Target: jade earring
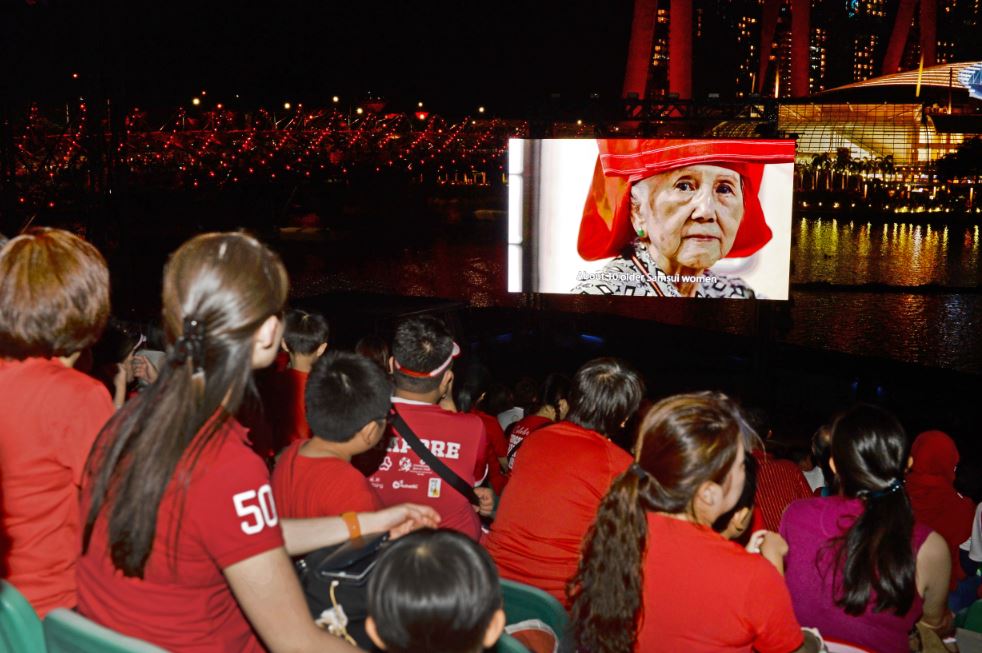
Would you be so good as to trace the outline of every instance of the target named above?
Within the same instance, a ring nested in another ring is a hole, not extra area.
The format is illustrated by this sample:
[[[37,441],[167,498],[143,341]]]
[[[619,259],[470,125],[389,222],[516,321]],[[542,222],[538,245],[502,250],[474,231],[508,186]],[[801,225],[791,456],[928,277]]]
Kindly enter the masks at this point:
[[[644,238],[645,236],[645,230],[642,228],[638,228],[636,231],[639,238]]]

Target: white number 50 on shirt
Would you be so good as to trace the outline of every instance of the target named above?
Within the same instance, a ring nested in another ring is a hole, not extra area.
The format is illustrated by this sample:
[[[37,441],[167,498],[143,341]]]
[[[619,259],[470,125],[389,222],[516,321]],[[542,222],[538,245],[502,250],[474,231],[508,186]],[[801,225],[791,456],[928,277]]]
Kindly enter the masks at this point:
[[[251,535],[259,533],[266,527],[273,527],[277,525],[278,519],[270,485],[266,484],[257,490],[249,490],[235,494],[232,498],[238,516],[246,518],[240,525],[244,533]]]

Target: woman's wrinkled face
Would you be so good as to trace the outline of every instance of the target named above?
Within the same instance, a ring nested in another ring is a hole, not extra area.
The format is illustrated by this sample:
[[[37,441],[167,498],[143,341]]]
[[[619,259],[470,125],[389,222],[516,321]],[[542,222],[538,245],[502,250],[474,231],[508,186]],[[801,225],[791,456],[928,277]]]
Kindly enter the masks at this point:
[[[744,214],[744,199],[740,175],[736,171],[715,165],[699,164],[667,171],[637,183],[648,184],[649,191],[645,200],[635,204],[632,220],[636,229],[644,229],[656,255],[656,262],[669,267],[669,272],[681,267],[699,270],[709,268],[730,251]]]

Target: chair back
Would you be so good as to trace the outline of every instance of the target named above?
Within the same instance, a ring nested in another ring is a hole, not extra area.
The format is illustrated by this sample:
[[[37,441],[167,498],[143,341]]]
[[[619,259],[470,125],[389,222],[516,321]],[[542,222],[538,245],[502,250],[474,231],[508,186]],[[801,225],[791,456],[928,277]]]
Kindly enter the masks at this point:
[[[44,637],[47,644],[47,653],[167,653],[164,649],[141,640],[123,635],[100,625],[72,611],[65,609],[56,609],[49,613],[44,620]]]
[[[44,653],[45,645],[42,624],[31,604],[26,599],[12,584],[5,580],[0,580],[0,653],[18,653],[27,651]]]
[[[501,584],[507,625],[533,619],[537,619],[548,625],[560,639],[568,628],[569,618],[562,604],[551,595],[540,589],[511,580],[501,579]]]
[[[968,608],[964,623],[961,627],[967,630],[979,633],[982,633],[982,599],[978,599]]]
[[[504,632],[501,635],[493,650],[497,653],[530,653],[528,649],[521,643],[518,640]]]

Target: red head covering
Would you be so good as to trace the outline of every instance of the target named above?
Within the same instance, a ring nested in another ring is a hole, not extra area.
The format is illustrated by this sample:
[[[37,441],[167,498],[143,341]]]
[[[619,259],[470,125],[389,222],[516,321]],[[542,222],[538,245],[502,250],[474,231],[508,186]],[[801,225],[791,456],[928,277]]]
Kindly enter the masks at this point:
[[[947,541],[952,558],[951,589],[964,577],[959,562],[959,547],[971,534],[975,506],[970,500],[958,494],[953,487],[959,456],[955,443],[946,433],[939,431],[926,431],[917,436],[911,448],[912,466],[906,480],[906,488],[916,520],[925,524],[937,532]]]
[[[794,162],[795,141],[789,140],[599,139],[600,152],[579,230],[578,250],[583,259],[594,260],[617,255],[634,236],[631,220],[630,187],[638,181],[669,170],[696,164],[711,164],[733,169],[743,178],[744,214],[733,245],[725,257],[745,257],[757,251],[771,239],[772,233],[765,220],[758,196],[764,164]]]

